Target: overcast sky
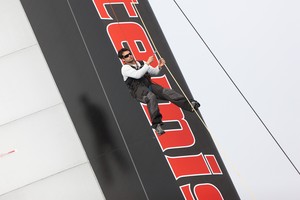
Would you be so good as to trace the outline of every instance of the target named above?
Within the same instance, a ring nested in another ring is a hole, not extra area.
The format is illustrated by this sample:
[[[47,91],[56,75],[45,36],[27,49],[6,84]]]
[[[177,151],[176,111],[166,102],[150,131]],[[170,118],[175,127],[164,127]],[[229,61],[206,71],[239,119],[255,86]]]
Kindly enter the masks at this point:
[[[271,133],[298,169],[300,169],[300,136],[299,132],[300,116],[300,96],[299,92],[300,56],[300,16],[299,12],[300,2],[293,0],[246,0],[242,1],[232,0],[227,1],[215,0],[211,1],[175,0],[196,29],[268,128]],[[286,199],[300,199],[300,176],[266,129],[227,76],[173,0],[149,0],[152,7],[176,59],[194,96],[202,104],[201,111],[230,174],[239,193],[241,199]]]

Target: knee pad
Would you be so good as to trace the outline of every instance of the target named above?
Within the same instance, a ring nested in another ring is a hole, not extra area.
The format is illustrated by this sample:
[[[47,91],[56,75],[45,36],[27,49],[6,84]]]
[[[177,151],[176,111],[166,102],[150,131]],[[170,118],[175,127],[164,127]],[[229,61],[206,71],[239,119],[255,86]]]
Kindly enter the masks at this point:
[[[155,99],[156,99],[155,93],[154,95],[152,92],[148,92],[148,94],[147,95],[143,97],[143,101],[144,99],[145,103],[148,103],[150,100]]]

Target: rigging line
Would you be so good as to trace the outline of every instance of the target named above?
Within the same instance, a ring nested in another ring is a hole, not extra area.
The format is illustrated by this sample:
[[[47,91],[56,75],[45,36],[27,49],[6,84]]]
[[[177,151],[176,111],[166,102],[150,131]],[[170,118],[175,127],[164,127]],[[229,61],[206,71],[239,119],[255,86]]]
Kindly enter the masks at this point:
[[[174,2],[177,6],[186,19],[192,27],[202,41],[205,45],[214,58],[225,73],[235,87],[243,98],[254,113],[269,134],[273,139],[277,145],[281,150],[290,163],[292,165],[299,175],[300,175],[300,172],[287,154],[283,148],[279,143],[272,133],[261,118],[250,103],[239,88],[231,77],[223,66],[215,55],[212,51],[208,45],[194,26],[187,16],[175,0],[173,0]]]
[[[206,125],[198,112],[194,108],[192,104],[182,88],[181,87],[180,85],[167,65],[166,63],[165,66],[165,67],[176,84],[182,93],[184,97],[185,97],[189,104],[192,108],[192,110],[198,117],[206,128],[208,131],[208,127],[207,129]],[[160,58],[162,58],[151,36],[151,35],[148,30],[143,19],[135,5],[132,0],[132,4],[136,13],[137,13],[142,23],[149,38],[154,48],[156,53],[157,53]]]
[[[159,57],[161,57],[159,52],[155,45],[155,44],[143,20],[143,19],[135,5],[136,4],[132,4],[142,23],[151,42],[154,47],[155,51],[158,53]],[[183,94],[184,96],[187,100],[191,106],[193,109],[193,107],[190,101],[187,97],[185,93],[181,87],[180,86],[176,79],[173,75],[165,63],[165,66],[173,79]],[[198,112],[194,109],[192,110],[195,111],[195,112],[197,116],[200,120],[205,128],[206,128],[207,132],[211,135],[211,134],[206,124],[200,116]],[[250,189],[247,190],[249,190],[252,197],[254,197],[253,193]],[[239,174],[234,166],[232,166],[238,175],[240,175]],[[242,182],[245,182],[243,181],[245,180],[241,179]],[[244,183],[244,185],[248,185],[246,184]],[[252,198],[254,199],[256,198]],[[223,152],[224,154],[224,151]]]
[[[161,57],[158,50],[157,49],[147,28],[143,20],[143,19],[139,13],[139,12],[135,6],[134,4],[135,11],[138,13],[140,19],[143,24],[144,28],[145,28],[148,35],[156,51],[159,55],[159,57]],[[179,88],[191,106],[192,107],[193,107],[191,103],[180,86],[176,79],[171,72],[167,66],[166,64],[168,71]],[[246,181],[244,181],[236,169],[231,162],[231,165],[238,175],[243,183],[248,189],[249,192],[252,197],[252,199],[255,199],[252,191],[247,186]],[[209,134],[211,135],[210,131],[207,126],[205,122],[203,121],[202,117],[200,117],[199,113],[195,110],[193,110],[196,114],[198,118],[199,118],[203,125],[206,129],[208,133]],[[223,149],[223,155],[225,151]]]

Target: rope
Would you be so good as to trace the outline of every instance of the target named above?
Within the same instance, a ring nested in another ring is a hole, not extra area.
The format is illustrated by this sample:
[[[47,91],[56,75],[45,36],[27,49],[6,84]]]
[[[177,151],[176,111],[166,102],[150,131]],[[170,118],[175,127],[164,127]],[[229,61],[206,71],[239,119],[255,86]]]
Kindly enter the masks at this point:
[[[176,79],[173,75],[168,66],[165,63],[165,67],[180,90],[183,94],[186,99],[189,103],[191,107],[192,107],[194,112],[200,120],[205,128],[206,128],[207,132],[211,135],[211,134],[207,126],[200,115],[193,107],[189,99],[181,87]],[[137,8],[136,7],[136,6],[133,2],[133,6],[141,21],[150,40],[155,50],[161,59],[161,56],[148,30],[146,25],[145,25],[144,21]],[[246,184],[246,182],[242,177],[236,168],[231,161],[231,166],[240,179],[240,180],[247,189],[250,194],[250,196],[253,198],[251,199],[255,199],[253,192],[249,188],[248,184]],[[225,151],[222,148],[223,156]],[[221,145],[219,145],[217,146],[221,147]],[[226,156],[227,158],[229,157],[227,156]]]

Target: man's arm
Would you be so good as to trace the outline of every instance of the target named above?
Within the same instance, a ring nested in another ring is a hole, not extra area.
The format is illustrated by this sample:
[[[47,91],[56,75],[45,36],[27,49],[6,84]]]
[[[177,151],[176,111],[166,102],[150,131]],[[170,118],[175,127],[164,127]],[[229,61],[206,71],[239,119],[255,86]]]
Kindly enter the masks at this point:
[[[148,70],[150,68],[149,65],[145,64],[144,65],[144,66],[138,70],[135,69],[128,65],[124,65],[121,70],[121,72],[123,76],[124,81],[129,77],[136,79],[139,79],[144,76],[144,75]]]
[[[153,62],[154,58],[154,56],[151,56],[147,59],[149,60],[145,63],[148,65],[150,65],[149,69],[148,68],[148,73],[155,75],[157,75],[165,64],[165,60],[162,58],[159,59],[159,62],[157,67],[152,67],[150,64]]]

